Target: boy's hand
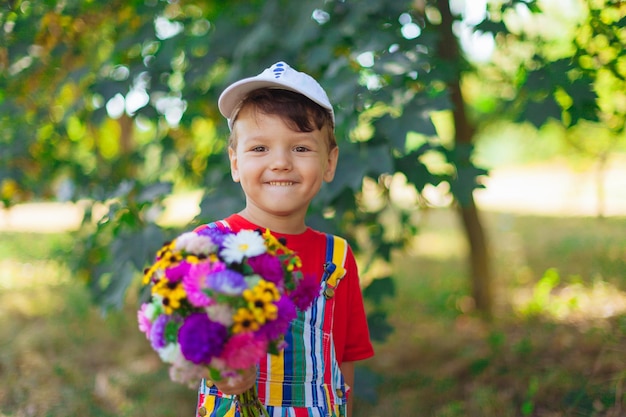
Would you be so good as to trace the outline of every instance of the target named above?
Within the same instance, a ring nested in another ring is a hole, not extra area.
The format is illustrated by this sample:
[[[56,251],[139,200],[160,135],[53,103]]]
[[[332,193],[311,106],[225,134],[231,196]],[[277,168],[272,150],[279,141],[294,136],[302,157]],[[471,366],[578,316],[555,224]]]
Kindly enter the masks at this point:
[[[245,370],[239,375],[235,377],[223,379],[214,383],[221,392],[227,395],[239,395],[246,391],[254,385],[256,381],[256,366],[254,366]]]

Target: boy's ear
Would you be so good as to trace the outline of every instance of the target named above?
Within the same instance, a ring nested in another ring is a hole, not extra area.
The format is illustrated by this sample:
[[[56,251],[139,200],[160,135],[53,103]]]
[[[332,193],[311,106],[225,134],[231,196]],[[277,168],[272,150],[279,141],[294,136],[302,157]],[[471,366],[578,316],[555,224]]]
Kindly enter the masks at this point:
[[[238,162],[236,152],[233,148],[229,146],[228,148],[228,152],[230,163],[231,176],[234,182],[239,182],[240,178],[238,170]]]
[[[324,174],[323,178],[325,182],[331,182],[334,178],[338,160],[339,148],[335,147],[329,152],[328,156],[327,165]]]

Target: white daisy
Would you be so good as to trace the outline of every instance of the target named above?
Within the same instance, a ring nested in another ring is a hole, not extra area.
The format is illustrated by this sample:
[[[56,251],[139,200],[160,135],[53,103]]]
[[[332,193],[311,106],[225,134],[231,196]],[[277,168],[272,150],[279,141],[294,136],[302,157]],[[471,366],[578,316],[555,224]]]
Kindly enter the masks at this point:
[[[175,250],[200,255],[200,254],[207,255],[216,249],[216,246],[209,236],[199,235],[193,232],[188,232],[180,235],[175,241]]]
[[[158,350],[158,353],[162,361],[173,364],[181,361],[182,353],[178,344],[172,343],[168,343],[166,346]]]
[[[159,314],[159,312],[157,308],[154,304],[151,303],[146,305],[144,312],[145,317],[152,322],[154,321]],[[158,304],[162,302],[162,300],[158,300]],[[153,296],[155,297],[159,296],[157,297],[161,298],[160,296],[156,295]]]
[[[253,257],[265,253],[266,250],[264,238],[257,232],[249,230],[243,230],[235,234],[228,235],[224,240],[223,245],[224,247],[220,253],[220,254],[226,263],[241,263],[244,257]]]

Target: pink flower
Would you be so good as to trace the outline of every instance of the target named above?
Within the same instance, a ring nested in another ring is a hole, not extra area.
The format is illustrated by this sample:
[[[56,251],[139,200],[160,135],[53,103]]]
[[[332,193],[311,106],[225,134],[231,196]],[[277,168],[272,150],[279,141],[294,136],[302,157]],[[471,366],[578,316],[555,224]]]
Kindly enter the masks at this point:
[[[137,315],[139,330],[145,334],[147,339],[149,339],[150,331],[151,331],[152,323],[150,319],[146,316],[146,309],[151,305],[148,303],[144,303],[138,311]]]
[[[170,282],[179,282],[188,272],[190,268],[190,264],[183,260],[183,261],[166,269],[165,270],[165,275]]]
[[[255,365],[266,355],[267,349],[267,341],[255,337],[254,333],[248,332],[244,332],[232,336],[225,345],[221,356],[225,361],[228,368],[235,369],[246,369]]]
[[[213,304],[213,300],[202,290],[207,287],[205,284],[207,275],[225,269],[224,263],[219,262],[213,263],[206,261],[191,266],[188,271],[187,275],[183,276],[183,288],[187,294],[187,298],[192,305],[198,307],[205,307]]]

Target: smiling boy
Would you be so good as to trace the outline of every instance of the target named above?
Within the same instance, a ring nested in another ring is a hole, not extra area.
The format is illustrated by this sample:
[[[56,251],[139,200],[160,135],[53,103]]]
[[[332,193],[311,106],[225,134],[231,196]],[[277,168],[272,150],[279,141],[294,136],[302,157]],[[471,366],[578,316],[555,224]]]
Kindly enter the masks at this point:
[[[344,239],[308,228],[305,219],[309,205],[324,183],[333,181],[339,153],[334,133],[334,112],[326,94],[320,85],[309,75],[297,71],[280,61],[257,76],[241,80],[228,87],[219,98],[220,111],[227,119],[231,132],[228,149],[232,178],[242,186],[246,201],[244,209],[215,224],[237,231],[244,229],[268,229],[298,254],[302,262],[302,272],[320,277],[320,294],[311,308],[294,320],[286,337],[286,348],[279,356],[270,355],[256,367],[248,370],[240,377],[217,382],[204,381],[200,386],[197,416],[239,416],[236,396],[256,384],[261,401],[272,416],[350,416],[351,394],[354,384],[354,363],[372,356],[374,352],[370,341],[360,288],[357,267],[352,251]]]
[[[317,128],[311,131],[296,131],[281,118],[274,115],[266,114],[259,107],[246,106],[238,114],[233,127],[231,146],[229,152],[233,180],[240,183],[246,196],[246,207],[240,214],[256,224],[264,225],[274,231],[293,234],[301,233],[306,229],[305,218],[309,203],[317,193],[324,181],[328,182],[333,179],[337,163],[338,151],[336,144],[330,142],[324,132]],[[271,98],[271,92],[263,90],[251,96],[247,102]],[[297,94],[287,92],[283,94]]]

